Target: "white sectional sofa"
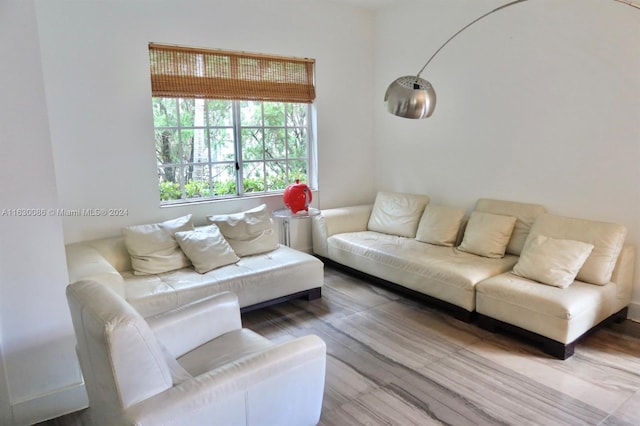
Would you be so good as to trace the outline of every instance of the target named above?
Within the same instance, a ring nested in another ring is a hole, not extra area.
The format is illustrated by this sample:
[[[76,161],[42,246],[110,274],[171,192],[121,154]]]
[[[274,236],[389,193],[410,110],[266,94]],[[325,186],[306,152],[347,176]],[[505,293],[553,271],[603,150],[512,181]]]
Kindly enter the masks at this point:
[[[279,244],[274,224],[264,206],[237,214],[209,216],[210,226],[193,227],[190,215],[167,222],[127,227],[120,236],[74,243],[66,246],[67,262],[70,282],[93,280],[111,288],[126,300],[144,317],[149,317],[225,291],[230,291],[237,295],[241,309],[245,312],[287,300],[304,297],[310,300],[320,297],[324,278],[323,263],[315,257]]]
[[[609,320],[625,318],[631,295],[635,251],[633,246],[623,246],[627,230],[621,225],[550,215],[542,205],[480,198],[468,218],[464,209],[435,204],[425,195],[379,192],[373,204],[323,210],[321,215],[312,219],[313,251],[324,261],[341,266],[374,281],[450,309],[457,318],[467,321],[480,320],[480,325],[488,329],[504,328],[524,334],[543,343],[545,351],[564,360],[572,354],[577,340],[596,326]]]

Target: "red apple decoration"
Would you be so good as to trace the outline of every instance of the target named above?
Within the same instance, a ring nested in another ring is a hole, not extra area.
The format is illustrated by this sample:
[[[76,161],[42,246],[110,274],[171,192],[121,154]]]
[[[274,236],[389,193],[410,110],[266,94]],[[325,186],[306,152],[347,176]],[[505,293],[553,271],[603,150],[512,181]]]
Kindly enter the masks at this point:
[[[307,211],[312,200],[312,195],[311,191],[307,185],[299,182],[299,179],[296,179],[295,184],[291,184],[286,187],[284,192],[283,199],[286,206],[295,214],[299,211],[303,210]]]

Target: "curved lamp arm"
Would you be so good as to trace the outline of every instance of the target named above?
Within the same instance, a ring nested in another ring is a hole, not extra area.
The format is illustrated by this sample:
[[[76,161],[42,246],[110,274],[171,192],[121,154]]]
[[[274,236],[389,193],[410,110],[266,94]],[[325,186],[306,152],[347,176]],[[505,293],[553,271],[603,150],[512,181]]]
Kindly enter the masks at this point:
[[[432,85],[426,80],[420,77],[421,74],[427,66],[442,49],[453,39],[469,27],[484,18],[498,11],[516,4],[521,3],[528,0],[516,0],[498,7],[478,17],[463,27],[446,40],[435,52],[415,76],[404,76],[397,79],[388,87],[384,99],[387,109],[390,113],[400,117],[417,119],[430,117],[435,109],[436,95]],[[639,5],[630,0],[612,0],[627,5],[640,9]]]
[[[480,16],[469,23],[463,27],[459,30],[443,43],[427,61],[417,74],[416,77],[419,77],[420,75],[436,55],[453,39],[459,34],[465,30],[469,27],[487,16],[507,7],[523,2],[528,0],[516,0],[498,7]]]

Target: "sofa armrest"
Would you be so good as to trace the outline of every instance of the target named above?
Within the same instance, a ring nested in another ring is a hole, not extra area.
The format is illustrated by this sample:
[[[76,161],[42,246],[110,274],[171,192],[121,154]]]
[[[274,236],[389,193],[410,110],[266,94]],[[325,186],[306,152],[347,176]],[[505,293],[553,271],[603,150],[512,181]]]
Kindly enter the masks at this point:
[[[241,320],[239,303],[236,294],[229,292],[223,292],[201,300],[146,318],[147,322],[156,335],[158,339],[169,351],[173,356],[177,358],[203,344],[227,332],[241,328]]]
[[[326,345],[318,336],[309,335],[276,345],[264,351],[231,362],[187,381],[127,408],[123,414],[126,420],[123,424],[148,425],[166,424],[231,423],[253,424],[257,421],[267,424],[291,423],[312,424],[319,420],[326,367]],[[273,405],[288,406],[292,410],[273,410]]]
[[[66,247],[66,252],[67,266],[69,277],[69,283],[85,280],[90,280],[98,282],[114,290],[117,294],[126,299],[126,294],[123,277],[107,260],[102,254],[95,249],[85,244],[73,244]]]
[[[327,239],[333,235],[341,233],[350,232],[366,231],[369,219],[373,207],[372,203],[367,205],[362,205],[322,210],[321,215],[312,218],[312,227],[313,249],[315,254],[326,257],[328,256]]]
[[[633,286],[633,280],[634,276],[636,251],[635,246],[629,245],[624,245],[619,255],[614,269],[612,274],[611,281],[616,283],[617,291],[617,298],[620,303],[619,308],[625,307],[630,303]]]

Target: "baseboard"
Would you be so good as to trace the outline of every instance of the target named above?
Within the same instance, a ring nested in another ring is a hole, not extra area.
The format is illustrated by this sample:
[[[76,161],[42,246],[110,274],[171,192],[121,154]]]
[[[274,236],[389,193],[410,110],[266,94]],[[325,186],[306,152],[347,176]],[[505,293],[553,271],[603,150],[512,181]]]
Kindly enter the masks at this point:
[[[79,383],[47,394],[38,396],[12,405],[13,421],[14,425],[23,425],[32,424],[47,420],[84,409],[88,407],[88,400],[85,388],[84,383]]]
[[[629,305],[629,309],[627,318],[636,322],[640,322],[640,303],[635,302],[631,302]]]

